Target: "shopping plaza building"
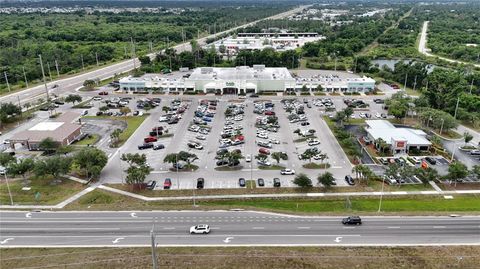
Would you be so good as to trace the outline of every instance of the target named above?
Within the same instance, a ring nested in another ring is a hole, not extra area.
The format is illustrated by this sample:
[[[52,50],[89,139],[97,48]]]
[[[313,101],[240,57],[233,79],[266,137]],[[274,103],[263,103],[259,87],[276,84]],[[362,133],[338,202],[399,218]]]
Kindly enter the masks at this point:
[[[186,72],[179,72],[175,75],[147,75],[137,78],[131,76],[123,78],[119,81],[120,85],[120,90],[126,92],[170,92],[193,91],[207,93],[228,94],[295,91],[302,91],[309,90],[313,91],[321,89],[326,92],[367,92],[372,91],[375,87],[375,80],[367,77],[356,77],[344,78],[334,75],[317,76],[309,78],[304,78],[292,75],[287,68],[271,67],[266,67],[263,65],[255,65],[252,67],[245,66],[231,67],[202,67]]]

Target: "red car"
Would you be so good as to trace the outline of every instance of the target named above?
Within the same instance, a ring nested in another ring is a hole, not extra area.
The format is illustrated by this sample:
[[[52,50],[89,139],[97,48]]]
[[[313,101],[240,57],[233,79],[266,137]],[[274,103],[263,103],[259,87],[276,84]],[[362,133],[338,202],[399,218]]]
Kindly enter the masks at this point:
[[[270,151],[268,149],[264,148],[260,148],[259,151],[259,153],[269,155],[270,153]]]
[[[171,180],[170,178],[166,178],[164,182],[164,189],[170,189],[170,188],[172,184]]]
[[[275,112],[271,111],[265,111],[265,113],[263,114],[268,115],[275,115]]]
[[[100,92],[97,94],[102,95],[108,95],[108,92],[104,91]]]
[[[144,137],[144,142],[147,143],[157,142],[157,138],[155,137],[146,137],[145,139]]]

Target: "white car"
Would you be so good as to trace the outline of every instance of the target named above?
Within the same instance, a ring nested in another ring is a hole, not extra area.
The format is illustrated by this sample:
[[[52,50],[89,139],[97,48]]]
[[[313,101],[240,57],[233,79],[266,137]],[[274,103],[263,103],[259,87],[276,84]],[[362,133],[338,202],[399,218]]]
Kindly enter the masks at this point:
[[[169,120],[169,118],[165,116],[160,116],[159,118],[159,122],[165,122]]]
[[[280,171],[280,174],[283,175],[293,175],[295,174],[295,170],[291,169],[284,169]]]
[[[246,154],[245,161],[247,162],[251,162],[251,156],[249,153],[247,156]]]
[[[198,135],[197,134],[196,139],[201,140],[206,140],[206,136],[204,135]]]
[[[256,137],[264,139],[268,139],[268,135],[267,135],[263,133],[260,133],[256,135],[258,136]]]
[[[375,115],[376,118],[381,118],[381,114],[377,112]]]
[[[275,139],[270,139],[269,142],[273,144],[280,144],[280,141]]]
[[[210,229],[209,225],[203,224],[199,224],[201,225],[192,226],[190,229],[190,234],[206,234],[210,233]]]
[[[308,142],[308,146],[313,146],[321,144],[319,143],[321,142],[315,139],[312,139],[314,140],[311,140]]]
[[[96,96],[97,97],[93,97],[94,102],[95,101],[99,101],[102,100],[102,97]]]
[[[258,160],[257,163],[258,165],[265,166],[271,166],[271,163],[267,161],[262,161]]]

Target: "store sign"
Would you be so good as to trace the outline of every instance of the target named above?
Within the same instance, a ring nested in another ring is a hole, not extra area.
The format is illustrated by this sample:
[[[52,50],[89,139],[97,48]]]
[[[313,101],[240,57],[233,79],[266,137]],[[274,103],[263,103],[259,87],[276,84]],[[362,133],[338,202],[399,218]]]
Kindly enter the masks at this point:
[[[406,143],[405,141],[397,141],[396,144],[396,148],[404,148]]]
[[[226,82],[226,86],[228,87],[232,87],[236,85],[235,84],[234,82]]]

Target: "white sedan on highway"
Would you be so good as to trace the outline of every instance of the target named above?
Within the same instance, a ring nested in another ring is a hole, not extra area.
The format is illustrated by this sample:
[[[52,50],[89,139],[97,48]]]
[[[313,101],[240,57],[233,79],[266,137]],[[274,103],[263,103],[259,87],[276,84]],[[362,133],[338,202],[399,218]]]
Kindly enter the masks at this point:
[[[190,234],[206,234],[210,233],[210,229],[209,225],[203,224],[199,224],[201,225],[192,226],[190,229]]]

